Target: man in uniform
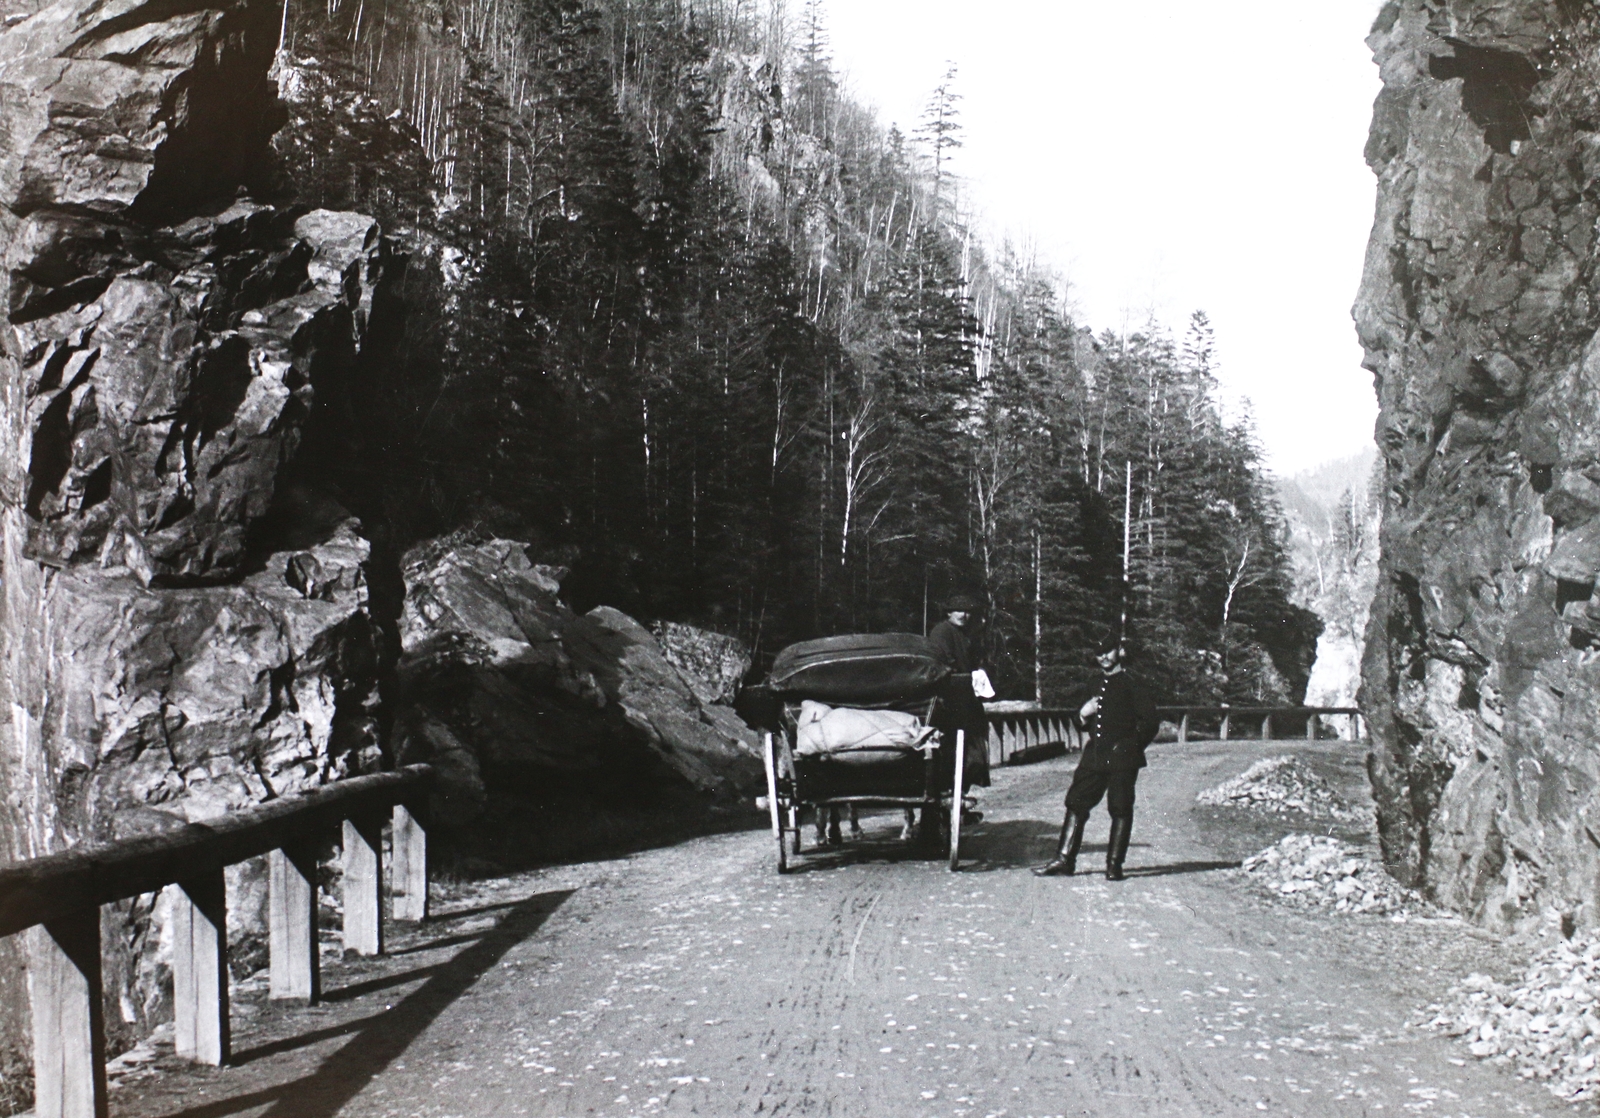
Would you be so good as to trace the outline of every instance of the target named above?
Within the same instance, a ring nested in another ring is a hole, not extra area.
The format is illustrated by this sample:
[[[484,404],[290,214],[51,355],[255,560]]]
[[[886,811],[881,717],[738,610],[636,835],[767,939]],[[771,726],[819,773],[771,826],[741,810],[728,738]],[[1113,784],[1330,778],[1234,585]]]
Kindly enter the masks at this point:
[[[1107,849],[1106,878],[1113,881],[1124,880],[1123,866],[1130,839],[1138,772],[1147,764],[1145,749],[1160,727],[1153,701],[1124,671],[1124,653],[1118,638],[1110,637],[1096,648],[1102,675],[1098,691],[1079,710],[1090,736],[1065,798],[1066,812],[1056,858],[1033,871],[1040,876],[1073,875],[1086,823],[1092,809],[1105,797],[1111,818],[1111,833]]]

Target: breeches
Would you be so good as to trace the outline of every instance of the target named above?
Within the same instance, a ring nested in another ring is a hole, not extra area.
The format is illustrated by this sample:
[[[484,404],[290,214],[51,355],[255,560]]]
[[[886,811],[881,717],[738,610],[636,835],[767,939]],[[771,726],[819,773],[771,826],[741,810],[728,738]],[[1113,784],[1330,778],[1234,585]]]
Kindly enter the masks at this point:
[[[1109,813],[1114,817],[1132,817],[1135,801],[1135,788],[1138,776],[1138,769],[1109,771],[1088,769],[1080,763],[1076,770],[1065,798],[1066,807],[1075,814],[1086,816],[1105,797]]]

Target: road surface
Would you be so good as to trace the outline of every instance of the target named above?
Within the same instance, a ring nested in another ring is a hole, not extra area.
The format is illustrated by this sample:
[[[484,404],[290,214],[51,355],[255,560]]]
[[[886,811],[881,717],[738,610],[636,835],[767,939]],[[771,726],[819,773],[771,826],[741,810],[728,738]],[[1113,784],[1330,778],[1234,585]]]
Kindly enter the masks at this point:
[[[1346,743],[1238,742],[1156,746],[1142,782],[1127,882],[1033,877],[1055,839],[1071,758],[997,772],[984,804],[985,822],[966,837],[962,872],[909,856],[896,840],[897,816],[868,818],[868,838],[777,877],[773,841],[765,830],[715,836],[612,861],[561,867],[450,891],[440,918],[398,940],[391,957],[330,965],[328,1001],[311,1009],[274,1006],[246,989],[235,998],[235,1067],[182,1069],[160,1047],[113,1090],[113,1115],[146,1118],[271,1118],[705,1115],[854,1118],[1251,1115],[1332,1116],[1428,1114],[1485,1118],[1572,1113],[1538,1084],[1471,1060],[1460,1045],[1417,1026],[1424,1006],[1473,969],[1506,975],[1518,962],[1490,937],[1455,922],[1305,913],[1264,896],[1232,866],[1290,828],[1193,803],[1196,794],[1276,752],[1303,754],[1352,796],[1364,795],[1361,747]],[[1107,817],[1095,814],[1082,864],[1101,870]]]

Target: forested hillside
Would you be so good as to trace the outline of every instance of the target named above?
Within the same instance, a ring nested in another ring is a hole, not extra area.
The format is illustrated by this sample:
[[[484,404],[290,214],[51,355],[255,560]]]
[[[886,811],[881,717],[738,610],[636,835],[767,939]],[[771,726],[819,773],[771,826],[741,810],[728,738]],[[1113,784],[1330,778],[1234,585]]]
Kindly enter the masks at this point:
[[[412,255],[404,299],[430,308],[346,400],[323,398],[297,468],[363,517],[380,554],[455,529],[531,540],[539,557],[571,567],[563,592],[580,608],[606,602],[641,617],[694,622],[747,640],[760,663],[788,641],[837,631],[922,628],[955,589],[988,601],[987,637],[1004,696],[1057,696],[1089,671],[1085,634],[1114,624],[1119,612],[1125,499],[1129,499],[1135,651],[1174,698],[1298,698],[1309,670],[1317,620],[1292,604],[1281,514],[1246,423],[1225,421],[1216,400],[1210,329],[1199,313],[1181,340],[1159,329],[1096,338],[1064,314],[1060,289],[1040,262],[979,244],[964,222],[949,164],[960,139],[959,74],[949,74],[910,134],[885,126],[840,94],[818,0],[788,15],[726,0],[337,0],[289,7],[275,78],[289,107],[274,190],[302,203],[373,213]]]

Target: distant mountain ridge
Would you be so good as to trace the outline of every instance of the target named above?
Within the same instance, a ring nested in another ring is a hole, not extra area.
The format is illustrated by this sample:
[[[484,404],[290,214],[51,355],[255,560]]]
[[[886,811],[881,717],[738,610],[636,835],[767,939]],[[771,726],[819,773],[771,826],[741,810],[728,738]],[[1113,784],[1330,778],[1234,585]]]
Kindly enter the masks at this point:
[[[1279,496],[1285,512],[1295,514],[1309,521],[1322,518],[1336,505],[1347,490],[1365,491],[1376,460],[1376,449],[1372,448],[1358,454],[1325,462],[1317,466],[1277,480]]]

